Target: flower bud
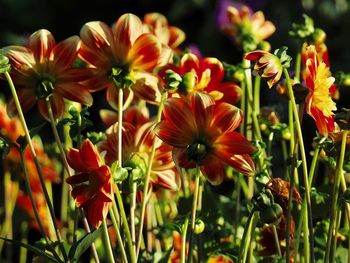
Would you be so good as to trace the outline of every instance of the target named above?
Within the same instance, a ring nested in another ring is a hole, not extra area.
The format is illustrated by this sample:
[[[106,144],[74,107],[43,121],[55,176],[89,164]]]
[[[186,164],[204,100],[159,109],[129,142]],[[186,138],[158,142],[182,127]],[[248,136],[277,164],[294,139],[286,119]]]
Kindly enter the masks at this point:
[[[278,223],[283,213],[283,208],[282,210],[281,206],[276,203],[274,203],[269,207],[261,211],[260,212],[260,222],[264,224],[271,224]]]
[[[4,55],[0,53],[0,74],[4,74],[3,73],[9,72],[11,67],[9,63],[9,59]]]
[[[195,226],[194,233],[197,234],[197,235],[202,233],[203,232],[205,228],[205,224],[204,223],[201,219],[197,219],[195,223]]]

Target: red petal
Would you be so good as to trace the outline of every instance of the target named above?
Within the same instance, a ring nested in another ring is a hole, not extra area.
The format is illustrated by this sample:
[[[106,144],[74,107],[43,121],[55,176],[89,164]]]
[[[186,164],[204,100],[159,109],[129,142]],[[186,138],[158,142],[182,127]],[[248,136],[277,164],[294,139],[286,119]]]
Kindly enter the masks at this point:
[[[238,128],[241,123],[243,119],[243,115],[242,111],[238,108],[234,106],[227,103],[219,103],[215,108],[215,109],[212,120],[211,119],[210,127],[213,129],[217,129],[222,133],[229,131],[233,131],[237,128]]]
[[[244,136],[239,133],[235,132],[226,132],[217,138],[217,139],[214,143],[215,153],[218,157],[229,158],[233,155],[238,154],[250,154],[255,153],[256,149]]]
[[[147,33],[148,34],[143,34],[138,38],[135,41],[128,54],[127,61],[131,64],[131,68],[133,69],[150,71],[156,66],[160,57],[162,48],[160,42],[154,35]]]
[[[211,74],[210,75],[210,83],[216,83],[221,82],[224,77],[224,68],[222,64],[218,59],[210,57],[209,57],[202,59],[200,62],[200,69],[202,72],[207,69],[210,69]]]
[[[116,44],[118,47],[116,50],[116,54],[118,58],[125,62],[131,47],[134,43],[137,38],[142,34],[143,30],[143,26],[141,20],[136,16],[132,14],[128,13],[121,16],[115,24],[114,24],[112,29],[115,37]]]
[[[67,152],[67,160],[69,165],[76,171],[83,172],[88,171],[87,167],[86,167],[81,158],[79,150],[74,148],[69,148]]]
[[[88,169],[96,170],[97,169],[104,164],[96,148],[89,139],[86,139],[82,142],[80,150],[80,155],[83,162],[87,168]]]
[[[22,89],[18,91],[17,90],[17,94],[22,108],[23,113],[27,111],[34,106],[37,100],[34,92],[33,89]],[[7,105],[7,112],[10,117],[17,115],[17,111],[16,106],[12,97]]]
[[[187,148],[178,148],[174,147],[173,150],[173,159],[176,164],[180,167],[186,168],[187,169],[194,168],[196,167],[196,163],[192,160],[189,159],[188,156]]]
[[[112,67],[114,59],[115,60],[111,52],[113,52],[106,47],[105,49],[100,49],[95,47],[91,47],[91,48],[84,43],[85,42],[81,42],[81,47],[79,51],[79,57],[88,64],[96,68],[100,71],[104,71],[108,72]]]
[[[49,31],[45,29],[42,29],[35,32],[30,36],[28,46],[33,52],[35,58],[38,63],[43,62],[44,59],[48,59],[51,51],[56,44],[55,40],[53,36]]]
[[[71,193],[72,196],[75,200],[77,207],[80,207],[84,205],[92,196],[92,195],[89,190],[89,187],[86,185],[80,185],[75,187],[74,187]]]
[[[118,117],[116,112],[111,110],[103,109],[98,113],[100,113],[100,117],[102,121],[105,126],[109,127],[117,122]]]
[[[16,68],[32,68],[32,67],[35,63],[33,52],[29,49],[25,47],[19,46],[9,46],[5,48],[4,49],[4,50],[10,61],[12,66]]]
[[[247,176],[251,176],[254,175],[255,171],[255,165],[252,159],[249,155],[234,155],[230,156],[224,155],[226,156],[220,156],[220,159],[224,161],[225,163],[234,168],[239,172],[240,172]]]
[[[202,130],[207,128],[210,124],[214,110],[215,106],[215,100],[210,95],[198,92],[198,93],[193,94],[190,95],[191,101],[191,109],[194,114],[194,118],[197,125],[197,129]]]
[[[104,202],[100,200],[99,195],[97,195],[84,206],[87,212],[87,218],[90,224],[96,228],[98,228],[106,217],[111,203],[109,202]]]
[[[225,177],[226,172],[225,174],[224,164],[221,160],[212,155],[211,155],[205,160],[205,164],[200,166],[200,170],[201,170],[203,174],[212,185],[217,185],[221,184]]]
[[[168,44],[170,48],[174,49],[180,45],[185,39],[186,37],[184,31],[176,27],[170,27],[169,29],[170,33],[170,37],[169,42]]]
[[[131,88],[136,97],[143,99],[147,102],[154,104],[158,104],[160,102],[161,96],[160,90],[159,79],[155,76],[149,73],[138,72],[133,76],[136,78],[136,82],[133,84]]]
[[[59,119],[59,118],[63,117],[65,110],[65,104],[63,98],[57,93],[55,93],[50,97],[51,105],[53,113],[55,119]],[[38,105],[39,111],[45,119],[49,120],[50,119],[48,113],[46,103],[44,99],[40,100],[38,100]]]
[[[226,82],[215,85],[215,87],[219,92],[223,93],[224,96],[219,100],[216,102],[225,102],[231,104],[236,104],[240,99],[242,90],[241,89],[238,85],[232,82]],[[209,92],[208,92],[209,94],[211,93]]]
[[[196,55],[195,55],[191,53],[186,53],[182,58],[180,64],[180,70],[181,68],[180,74],[182,75],[187,72],[189,72],[193,69],[196,73],[199,69],[199,61]]]
[[[87,80],[87,79],[92,77],[94,73],[93,69],[85,68],[71,68],[67,69],[56,77],[56,81],[63,82],[77,82]]]
[[[165,121],[161,121],[163,122],[158,123],[155,128],[154,130],[156,135],[163,141],[168,144],[175,147],[186,147],[190,142],[191,144],[191,135],[186,134],[186,129],[179,129],[179,130],[173,127],[168,125]]]
[[[79,48],[80,48],[80,40],[78,36],[73,36],[57,44],[53,49],[50,56],[50,60],[55,61],[55,63],[60,65],[60,66],[64,68],[68,68],[73,62],[77,57]]]
[[[69,83],[58,83],[56,87],[55,88],[57,93],[58,93],[63,97],[72,101],[78,102],[85,105],[91,106],[93,102],[93,99],[90,93],[85,86],[82,85],[75,82],[71,82]]]
[[[256,50],[258,51],[253,51],[246,54],[245,54],[244,58],[248,60],[255,61],[259,59],[263,56],[267,54],[271,54],[269,52],[260,50]]]
[[[67,178],[66,181],[67,183],[72,185],[73,184],[79,184],[89,181],[89,174],[87,173],[79,173],[77,174],[76,174]]]
[[[81,28],[80,35],[82,42],[88,47],[92,49],[96,52],[96,48],[100,52],[112,54],[111,50],[110,49],[114,47],[114,43],[113,34],[109,26],[106,24],[100,21],[93,21],[88,23],[87,23]]]

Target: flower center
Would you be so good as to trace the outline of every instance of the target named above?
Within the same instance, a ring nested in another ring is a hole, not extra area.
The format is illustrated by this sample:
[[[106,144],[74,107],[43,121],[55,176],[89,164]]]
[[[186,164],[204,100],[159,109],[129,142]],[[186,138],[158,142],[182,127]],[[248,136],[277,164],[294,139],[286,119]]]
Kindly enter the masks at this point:
[[[205,159],[207,155],[210,151],[210,149],[209,145],[204,142],[195,142],[187,146],[187,151],[189,159],[190,159],[197,163],[197,164],[201,164]]]
[[[52,94],[54,89],[53,82],[52,80],[48,79],[42,79],[39,83],[38,81],[36,92],[37,97],[41,99],[45,99],[46,98]]]
[[[118,66],[112,67],[111,71],[109,75],[113,80],[117,88],[129,88],[134,82],[132,79],[129,69],[129,66],[127,65],[120,65],[122,66]]]

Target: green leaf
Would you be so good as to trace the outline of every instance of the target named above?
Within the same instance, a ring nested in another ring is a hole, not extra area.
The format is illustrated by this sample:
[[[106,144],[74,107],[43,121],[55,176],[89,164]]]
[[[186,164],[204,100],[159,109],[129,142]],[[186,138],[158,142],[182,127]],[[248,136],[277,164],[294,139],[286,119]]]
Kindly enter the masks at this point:
[[[112,176],[115,182],[118,183],[124,181],[128,176],[128,170],[126,168],[120,167],[118,161],[114,161],[111,166],[111,170]]]
[[[15,240],[8,239],[6,238],[0,237],[0,239],[1,239],[8,242],[13,244],[14,245],[18,246],[23,247],[36,254],[37,255],[42,256],[49,260],[51,262],[55,262],[59,263],[64,262],[60,259],[58,259],[52,256],[47,254],[46,252],[28,244]]]
[[[94,241],[98,238],[102,231],[102,228],[99,228],[89,233],[84,236],[74,244],[72,246],[70,249],[68,256],[72,261],[73,262],[77,262],[77,261],[80,257],[91,245]]]

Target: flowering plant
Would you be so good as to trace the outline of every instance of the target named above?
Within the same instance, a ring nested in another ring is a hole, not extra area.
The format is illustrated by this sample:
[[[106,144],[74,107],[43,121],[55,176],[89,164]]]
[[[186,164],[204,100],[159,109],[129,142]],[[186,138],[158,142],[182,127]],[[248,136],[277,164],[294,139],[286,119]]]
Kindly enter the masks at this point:
[[[0,48],[1,99],[0,106],[1,193],[0,226],[0,261],[9,262],[117,262],[286,262],[344,262],[350,258],[350,191],[348,187],[350,110],[337,108],[340,87],[350,82],[346,73],[332,74],[324,30],[315,27],[312,19],[304,14],[304,23],[291,25],[290,35],[300,44],[294,53],[284,46],[276,50],[267,40],[279,28],[260,11],[255,12],[248,6],[231,4],[225,11],[226,20],[221,25],[222,34],[228,37],[242,60],[238,63],[203,55],[186,48],[186,31],[170,23],[161,13],[146,13],[143,18],[131,13],[122,14],[111,26],[101,21],[86,22],[82,27],[79,34],[58,42],[50,31],[42,28],[31,34],[24,45],[14,44]],[[282,111],[265,100],[261,95],[278,97]],[[305,125],[310,127],[312,141],[308,140]],[[19,251],[18,256],[7,251]],[[6,252],[4,245],[11,245]]]

